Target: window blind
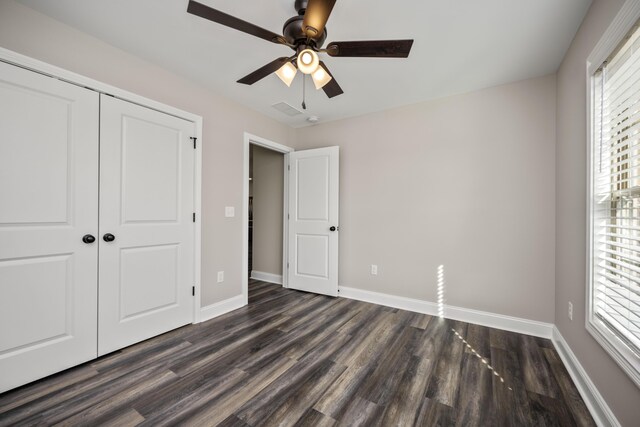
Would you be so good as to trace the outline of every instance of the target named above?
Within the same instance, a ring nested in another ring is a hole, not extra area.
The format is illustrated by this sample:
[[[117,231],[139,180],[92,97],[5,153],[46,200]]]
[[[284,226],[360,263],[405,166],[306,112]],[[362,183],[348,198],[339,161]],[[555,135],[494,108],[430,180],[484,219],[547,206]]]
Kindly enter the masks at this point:
[[[594,75],[594,108],[592,156],[592,249],[592,314],[636,354],[640,355],[640,32],[636,30],[613,56]]]

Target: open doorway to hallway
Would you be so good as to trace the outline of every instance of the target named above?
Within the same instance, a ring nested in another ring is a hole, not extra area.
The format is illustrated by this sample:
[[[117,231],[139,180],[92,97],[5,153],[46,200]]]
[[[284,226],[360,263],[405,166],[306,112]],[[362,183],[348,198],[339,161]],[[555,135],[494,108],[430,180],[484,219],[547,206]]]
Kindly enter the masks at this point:
[[[284,154],[255,144],[250,144],[249,161],[249,184],[248,205],[249,209],[248,232],[248,274],[250,278],[278,284],[282,284],[283,252],[283,222],[284,178],[283,174],[284,166]]]

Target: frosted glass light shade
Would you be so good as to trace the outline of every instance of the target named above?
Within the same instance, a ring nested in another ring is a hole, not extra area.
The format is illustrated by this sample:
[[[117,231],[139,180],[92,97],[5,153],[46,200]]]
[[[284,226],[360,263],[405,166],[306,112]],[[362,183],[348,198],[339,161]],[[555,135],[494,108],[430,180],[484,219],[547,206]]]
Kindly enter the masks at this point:
[[[274,73],[286,84],[289,88],[293,80],[296,75],[297,71],[293,64],[289,62],[286,63]]]
[[[325,86],[328,82],[332,80],[332,78],[320,65],[312,75],[312,78],[315,86],[317,90],[318,90]]]
[[[310,49],[303,49],[299,54],[297,60],[297,64],[298,68],[302,73],[307,74],[311,74],[317,70],[319,63],[319,59],[317,53]]]

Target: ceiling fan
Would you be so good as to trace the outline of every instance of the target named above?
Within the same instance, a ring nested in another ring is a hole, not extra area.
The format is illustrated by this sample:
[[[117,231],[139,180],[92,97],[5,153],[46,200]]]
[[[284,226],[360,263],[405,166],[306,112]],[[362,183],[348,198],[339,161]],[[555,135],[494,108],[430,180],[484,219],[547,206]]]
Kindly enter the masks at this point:
[[[329,43],[325,49],[321,48],[327,37],[326,24],[336,0],[295,0],[295,5],[298,15],[287,20],[283,27],[283,35],[277,34],[195,1],[189,0],[187,12],[209,20],[263,39],[273,43],[287,46],[296,52],[293,56],[278,58],[237,81],[239,83],[251,85],[272,73],[276,74],[289,87],[299,69],[303,74],[310,74],[317,90],[322,88],[329,98],[342,94],[343,91],[325,64],[318,58],[318,53],[325,53],[333,57],[375,57],[404,58],[408,57],[413,43],[412,39],[371,41],[339,41]]]

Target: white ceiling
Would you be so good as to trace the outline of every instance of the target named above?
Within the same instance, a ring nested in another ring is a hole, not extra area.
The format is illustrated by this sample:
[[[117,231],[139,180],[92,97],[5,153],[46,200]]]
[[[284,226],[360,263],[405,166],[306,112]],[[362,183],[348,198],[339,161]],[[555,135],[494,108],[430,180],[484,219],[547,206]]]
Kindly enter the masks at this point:
[[[115,46],[195,81],[222,95],[293,127],[309,125],[305,118],[316,115],[323,122],[349,117],[543,75],[556,71],[592,0],[338,0],[327,24],[328,41],[414,38],[414,43],[409,59],[371,58],[322,58],[346,93],[329,100],[322,90],[316,92],[311,81],[307,82],[307,111],[293,118],[273,109],[271,105],[283,101],[301,110],[302,87],[300,73],[289,89],[273,74],[251,86],[236,84],[236,80],[278,57],[291,54],[288,49],[202,19],[186,12],[188,0],[19,0],[26,5]],[[294,0],[199,0],[203,3],[280,34],[285,20],[295,15]]]

